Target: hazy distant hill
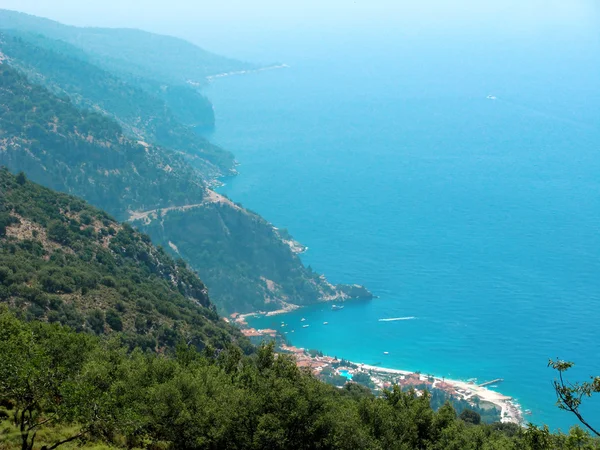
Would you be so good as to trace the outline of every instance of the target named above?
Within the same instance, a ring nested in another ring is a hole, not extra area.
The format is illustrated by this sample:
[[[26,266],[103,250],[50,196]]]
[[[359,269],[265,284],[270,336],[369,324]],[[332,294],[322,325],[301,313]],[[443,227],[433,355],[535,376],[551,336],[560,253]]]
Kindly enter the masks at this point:
[[[0,28],[24,31],[42,34],[50,38],[63,40],[89,53],[96,62],[113,72],[136,76],[144,79],[148,78],[171,84],[184,84],[190,81],[203,83],[206,76],[253,67],[250,64],[223,57],[204,50],[182,39],[131,29],[83,28],[64,25],[54,21],[8,10],[0,10]]]
[[[0,51],[5,55],[8,64],[21,70],[33,81],[43,85],[59,96],[68,96],[75,105],[110,116],[119,122],[129,136],[166,146],[189,156],[189,160],[200,172],[205,180],[213,180],[219,176],[230,174],[235,162],[231,153],[213,145],[179,120],[164,99],[144,90],[133,82],[128,82],[90,62],[89,56],[81,50],[65,42],[47,38],[38,34],[10,31],[2,31],[0,35]],[[201,128],[211,128],[215,122],[211,102],[190,88],[192,95],[184,95],[191,106],[185,115]],[[181,88],[171,87],[175,91]]]
[[[39,47],[45,48],[77,58],[99,67],[138,88],[142,89],[163,101],[169,109],[171,114],[182,124],[200,129],[211,129],[214,125],[214,115],[211,103],[197,89],[206,83],[207,76],[228,72],[254,68],[254,65],[216,55],[182,39],[131,29],[119,29],[80,27],[69,26],[47,19],[13,11],[0,9],[0,30],[12,31]]]
[[[122,220],[129,218],[174,255],[183,257],[199,272],[211,291],[212,297],[222,311],[276,310],[291,304],[307,304],[325,300],[371,297],[364,288],[330,284],[320,275],[305,267],[296,253],[290,236],[283,236],[266,220],[208,189],[205,182],[227,172],[233,165],[233,155],[207,142],[178,120],[177,115],[164,98],[148,89],[148,82],[107,69],[106,58],[97,56],[101,46],[104,55],[114,48],[98,36],[110,36],[105,40],[111,43],[114,30],[104,30],[98,33],[12,12],[0,11],[0,49],[4,60],[0,67],[0,162],[14,171],[24,171],[33,180],[52,188],[80,196]],[[199,94],[185,85],[164,85],[162,91],[180,92],[185,105],[193,104]],[[132,31],[136,38],[132,48],[144,45],[142,37],[172,44],[183,41]],[[122,38],[119,52],[125,54],[131,51],[128,40]],[[75,40],[78,32],[88,37]],[[186,89],[195,93],[192,97],[185,95]],[[197,55],[212,56],[197,49]],[[215,57],[214,63],[228,60]],[[192,52],[190,43],[182,46]],[[94,43],[83,45],[89,37]],[[60,38],[73,40],[76,46]]]
[[[185,257],[206,281],[218,306],[225,311],[244,311],[278,309],[289,303],[300,304],[341,297],[370,297],[368,291],[342,286],[333,286],[305,267],[286,241],[267,221],[219,196],[205,187],[199,174],[184,157],[168,149],[129,139],[116,122],[99,114],[78,109],[71,101],[56,96],[29,80],[7,64],[1,64],[0,72],[0,162],[14,171],[25,171],[31,179],[55,189],[78,195],[120,218],[139,218],[136,224],[142,227],[157,241],[174,253]]]
[[[204,186],[198,173],[186,163],[184,158],[174,152],[129,139],[123,135],[122,130],[116,122],[99,114],[77,109],[68,99],[62,99],[52,94],[45,89],[29,82],[27,78],[3,63],[0,67],[0,164],[6,165],[14,171],[24,171],[34,180],[54,189],[78,195],[122,219],[126,217],[129,210],[148,209],[201,202],[204,197]]]

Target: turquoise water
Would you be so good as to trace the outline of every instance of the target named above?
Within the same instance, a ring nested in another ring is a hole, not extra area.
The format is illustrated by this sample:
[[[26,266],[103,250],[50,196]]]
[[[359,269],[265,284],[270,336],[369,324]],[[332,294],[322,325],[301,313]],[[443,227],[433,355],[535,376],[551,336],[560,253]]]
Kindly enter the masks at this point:
[[[310,249],[302,259],[334,282],[360,283],[367,286],[380,298],[347,303],[342,311],[332,311],[328,305],[316,305],[281,317],[253,319],[252,326],[271,327],[282,320],[290,324],[288,337],[294,345],[317,349],[339,358],[457,378],[504,379],[497,389],[516,398],[533,413],[530,420],[566,430],[575,420],[555,407],[548,358],[557,356],[578,362],[574,376],[600,375],[600,347],[597,340],[600,309],[600,44],[577,36],[557,42],[544,38],[524,46],[515,42],[492,52],[481,43],[414,50],[407,45],[333,53],[330,58],[290,55],[290,69],[219,80],[206,91],[215,104],[218,125],[213,139],[234,152],[241,164],[239,177],[227,181],[222,191],[291,233]],[[591,420],[600,422],[600,401],[585,408]],[[378,319],[414,317],[412,320],[382,321]],[[301,317],[312,326],[301,328]]]

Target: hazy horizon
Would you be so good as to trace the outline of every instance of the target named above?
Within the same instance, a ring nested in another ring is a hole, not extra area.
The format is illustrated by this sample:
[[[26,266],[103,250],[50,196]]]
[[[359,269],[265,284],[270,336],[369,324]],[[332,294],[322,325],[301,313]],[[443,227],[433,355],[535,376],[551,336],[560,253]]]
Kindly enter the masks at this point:
[[[165,8],[165,2],[155,0],[105,1],[94,0],[84,3],[73,0],[64,0],[59,3],[40,0],[4,0],[1,7],[47,18],[74,26],[128,27],[181,37],[209,50],[240,58],[253,59],[285,58],[287,53],[335,48],[345,45],[376,45],[392,39],[446,45],[454,40],[473,44],[482,39],[521,39],[526,46],[528,41],[551,37],[558,40],[569,40],[573,34],[600,42],[600,4],[590,0],[572,2],[533,0],[524,5],[516,0],[481,2],[470,0],[451,2],[440,0],[426,0],[422,2],[394,1],[390,0],[354,1],[331,0],[325,3],[315,0],[282,4],[273,0],[260,0],[250,3],[237,0],[227,0],[214,4],[199,3],[188,0],[172,0]]]

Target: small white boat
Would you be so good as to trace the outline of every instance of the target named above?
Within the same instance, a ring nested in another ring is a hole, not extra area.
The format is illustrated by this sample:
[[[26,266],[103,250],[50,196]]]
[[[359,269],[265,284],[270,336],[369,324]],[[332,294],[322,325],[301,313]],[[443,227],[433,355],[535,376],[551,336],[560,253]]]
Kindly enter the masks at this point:
[[[303,318],[302,317],[301,322],[303,322],[307,319]]]
[[[305,328],[309,327],[309,325],[303,325],[303,328]]]
[[[284,325],[282,322],[281,327],[285,327],[285,323]]]
[[[389,352],[386,351],[382,353],[385,355],[389,355]]]
[[[323,325],[328,325],[328,322],[323,322]]]
[[[488,95],[486,98],[490,100],[497,100],[497,97],[493,95]]]

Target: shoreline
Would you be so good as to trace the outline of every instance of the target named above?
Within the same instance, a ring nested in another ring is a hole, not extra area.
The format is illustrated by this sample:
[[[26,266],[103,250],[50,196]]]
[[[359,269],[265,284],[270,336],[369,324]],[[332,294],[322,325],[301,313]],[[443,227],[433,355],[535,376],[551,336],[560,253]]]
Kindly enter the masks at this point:
[[[523,426],[524,422],[524,413],[520,405],[511,397],[484,387],[492,383],[477,384],[473,381],[465,381],[430,375],[425,375],[418,372],[377,366],[345,360],[351,365],[356,367],[358,371],[368,372],[372,375],[397,376],[396,380],[410,380],[433,381],[427,384],[432,389],[439,389],[471,403],[477,398],[484,402],[495,406],[500,412],[500,422],[505,423],[513,423]],[[286,314],[311,305],[297,305],[281,301],[281,308],[273,311],[256,311],[242,314],[236,313],[231,314],[231,321],[237,324],[241,329],[251,333],[245,334],[250,337],[271,337],[282,336],[279,330],[250,328],[246,320],[250,317],[268,317]],[[320,371],[326,361],[334,359],[328,356],[322,356],[310,357],[305,349],[284,346],[280,348],[285,351],[290,351],[295,355],[298,366]],[[288,64],[283,64],[265,67],[217,74],[205,77],[206,82],[210,83],[221,78],[250,74],[273,70],[289,68]],[[306,252],[308,248],[292,238],[288,239],[280,236],[282,242],[289,246],[291,251],[297,255]],[[344,301],[348,299],[345,293],[337,292],[329,298],[323,298],[315,304],[330,303],[336,301]],[[278,234],[278,228],[273,226],[273,230]],[[188,81],[191,85],[195,83]]]
[[[515,423],[521,426],[524,422],[523,417],[524,413],[520,405],[511,397],[489,389],[484,386],[472,382],[445,378],[436,376],[420,375],[422,381],[432,377],[434,380],[431,387],[446,390],[450,386],[456,390],[456,394],[463,399],[468,401],[476,396],[481,400],[492,404],[499,408],[502,423]],[[351,363],[366,371],[378,373],[406,376],[412,376],[417,372],[413,372],[405,370],[382,367],[349,361]]]
[[[384,388],[389,386],[389,381],[378,379],[382,377],[398,376],[397,384],[408,379],[415,381],[419,380],[431,385],[431,389],[439,389],[471,403],[477,398],[481,401],[494,405],[500,412],[500,422],[505,423],[514,423],[521,426],[525,423],[524,418],[525,412],[514,398],[487,388],[492,382],[478,384],[472,380],[466,381],[424,374],[414,371],[384,367],[346,360],[351,365],[356,367],[359,371],[368,373],[375,379],[376,385]],[[257,330],[249,327],[246,318],[261,316],[269,317],[289,313],[304,307],[290,304],[279,310],[267,312],[256,312],[236,315],[233,320],[244,332],[244,328],[249,331],[251,336],[265,336],[276,337],[277,330]],[[318,356],[312,357],[308,355],[306,349],[283,345],[280,349],[294,353],[299,367],[309,367],[318,373],[325,366],[329,365],[334,359],[329,356]]]
[[[276,70],[289,68],[290,66],[284,63],[283,64],[268,66],[255,69],[251,69],[236,71],[228,72],[212,75],[206,76],[205,79],[209,83],[217,79],[222,78],[233,76],[244,75],[266,71]],[[188,83],[194,85],[194,82],[188,81]]]

